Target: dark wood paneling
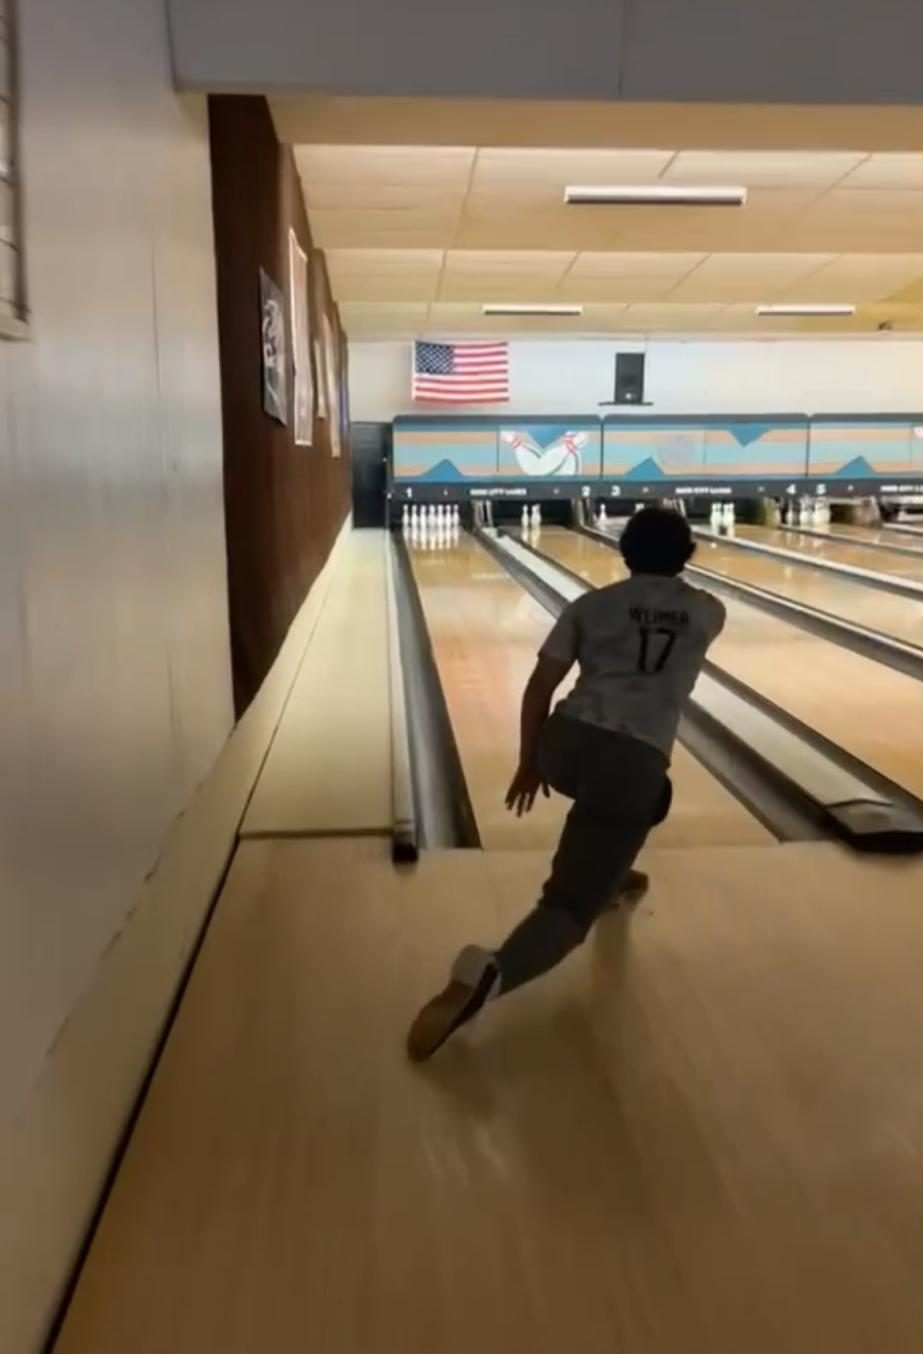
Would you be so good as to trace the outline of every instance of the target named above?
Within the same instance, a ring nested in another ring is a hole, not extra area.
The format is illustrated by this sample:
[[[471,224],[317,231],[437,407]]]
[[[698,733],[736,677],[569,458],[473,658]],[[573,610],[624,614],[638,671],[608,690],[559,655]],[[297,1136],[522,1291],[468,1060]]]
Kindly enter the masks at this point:
[[[342,458],[332,457],[329,423],[315,416],[312,447],[295,445],[291,413],[293,379],[289,369],[289,427],[283,426],[263,413],[258,272],[263,268],[289,296],[288,231],[293,228],[310,261],[312,335],[319,335],[322,314],[327,313],[337,335],[346,425],[345,345],[321,252],[314,250],[291,148],[279,145],[266,102],[262,97],[216,96],[209,100],[224,439],[225,501],[234,692],[238,716],[247,707],[269,669],[297,611],[327,557],[349,506],[350,480],[348,443],[344,435]]]

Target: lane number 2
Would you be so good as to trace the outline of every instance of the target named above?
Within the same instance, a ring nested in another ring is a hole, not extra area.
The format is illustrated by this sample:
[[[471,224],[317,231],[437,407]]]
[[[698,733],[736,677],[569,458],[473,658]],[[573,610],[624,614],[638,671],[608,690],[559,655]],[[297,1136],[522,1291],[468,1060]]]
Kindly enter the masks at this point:
[[[667,663],[676,641],[677,636],[674,631],[659,627],[654,629],[642,626],[639,630],[639,646],[638,671],[646,674],[662,672]]]

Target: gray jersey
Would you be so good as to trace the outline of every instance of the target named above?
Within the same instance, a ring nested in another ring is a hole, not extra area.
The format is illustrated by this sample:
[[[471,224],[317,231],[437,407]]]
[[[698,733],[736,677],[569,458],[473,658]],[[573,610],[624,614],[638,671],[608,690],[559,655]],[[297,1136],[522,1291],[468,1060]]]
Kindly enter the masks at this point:
[[[583,595],[564,610],[540,653],[566,665],[579,664],[579,678],[560,708],[571,717],[651,743],[670,757],[682,709],[699,676],[707,649],[723,628],[726,609],[716,597],[692,586],[681,577],[639,575]]]

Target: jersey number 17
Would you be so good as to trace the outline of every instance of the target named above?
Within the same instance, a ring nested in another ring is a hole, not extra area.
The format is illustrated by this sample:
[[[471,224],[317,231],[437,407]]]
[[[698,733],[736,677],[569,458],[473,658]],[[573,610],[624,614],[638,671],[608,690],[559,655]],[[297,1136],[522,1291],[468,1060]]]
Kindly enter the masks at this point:
[[[647,627],[640,627],[639,635],[638,671],[646,674],[659,673],[665,668],[676,641],[677,636],[674,631],[663,628],[652,629]]]

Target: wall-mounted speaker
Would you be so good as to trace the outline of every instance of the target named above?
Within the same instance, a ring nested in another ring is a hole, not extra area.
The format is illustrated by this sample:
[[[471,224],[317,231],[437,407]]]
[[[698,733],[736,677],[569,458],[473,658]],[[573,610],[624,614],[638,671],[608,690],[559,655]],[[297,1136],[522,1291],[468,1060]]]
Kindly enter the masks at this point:
[[[645,353],[632,352],[630,353],[617,353],[615,360],[615,377],[614,404],[644,404]]]

